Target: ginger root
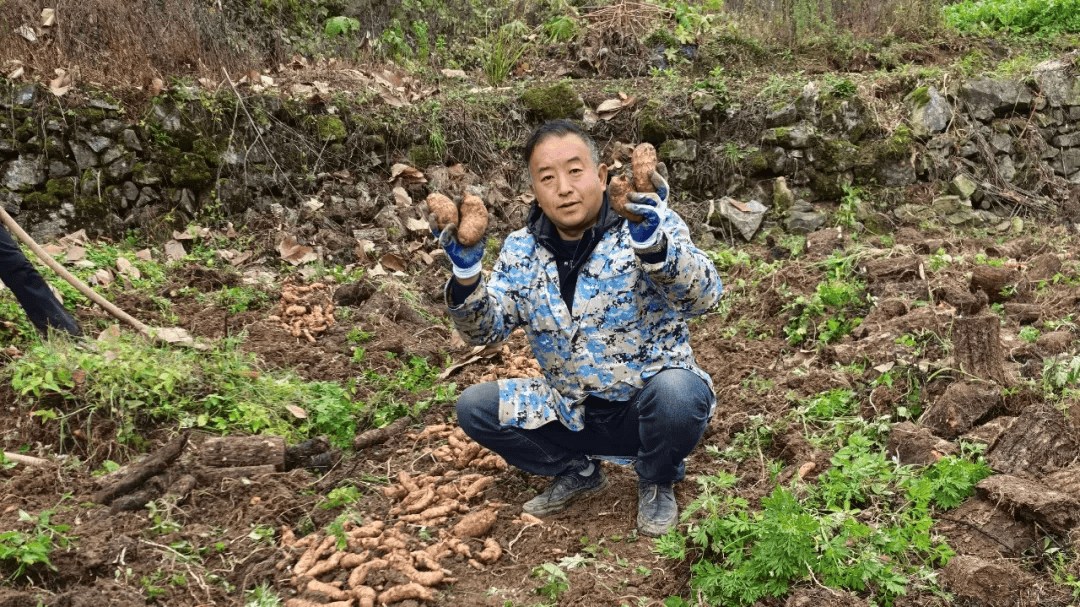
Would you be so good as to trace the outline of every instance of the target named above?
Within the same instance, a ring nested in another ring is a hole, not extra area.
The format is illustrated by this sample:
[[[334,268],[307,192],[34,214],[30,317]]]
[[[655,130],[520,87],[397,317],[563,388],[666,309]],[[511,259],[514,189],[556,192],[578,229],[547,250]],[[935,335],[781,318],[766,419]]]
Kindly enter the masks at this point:
[[[652,183],[650,177],[651,173],[656,170],[657,162],[657,156],[656,151],[653,145],[648,143],[642,143],[634,149],[631,160],[635,191],[640,192],[655,192],[655,188]]]
[[[459,215],[457,207],[451,199],[441,193],[433,192],[427,196],[426,203],[430,214],[434,216],[436,223],[434,227],[441,233],[446,226],[450,224],[457,224],[459,220]]]
[[[457,233],[458,242],[462,245],[467,247],[472,246],[481,241],[488,226],[488,215],[487,210],[482,199],[472,194],[466,193],[460,209],[460,222]]]

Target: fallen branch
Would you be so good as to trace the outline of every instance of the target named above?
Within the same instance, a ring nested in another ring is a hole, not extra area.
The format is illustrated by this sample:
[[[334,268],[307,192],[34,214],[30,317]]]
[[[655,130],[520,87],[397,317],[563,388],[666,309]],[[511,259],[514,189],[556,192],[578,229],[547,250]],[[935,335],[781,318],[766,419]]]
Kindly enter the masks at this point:
[[[48,460],[9,452],[4,451],[3,454],[6,460],[32,466],[42,466],[48,464]]]

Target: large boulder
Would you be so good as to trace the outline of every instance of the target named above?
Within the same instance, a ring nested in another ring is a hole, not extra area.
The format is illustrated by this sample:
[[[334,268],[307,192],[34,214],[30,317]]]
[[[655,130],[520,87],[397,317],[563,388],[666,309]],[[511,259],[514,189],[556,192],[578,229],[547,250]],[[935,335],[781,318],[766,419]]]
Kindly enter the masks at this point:
[[[1076,79],[1072,74],[1074,70],[1073,63],[1076,58],[1076,53],[1071,53],[1063,58],[1044,61],[1034,68],[1033,75],[1040,91],[1051,107],[1074,106],[1080,106],[1080,80]]]
[[[965,102],[971,114],[976,118],[983,121],[988,121],[997,116],[1016,111],[1028,111],[1034,98],[1027,86],[1020,82],[1005,80],[997,80],[986,77],[968,81],[961,86],[960,96]]]
[[[944,131],[952,121],[953,115],[952,107],[948,102],[933,86],[918,88],[908,95],[904,100],[909,112],[912,132],[915,137],[922,138]]]

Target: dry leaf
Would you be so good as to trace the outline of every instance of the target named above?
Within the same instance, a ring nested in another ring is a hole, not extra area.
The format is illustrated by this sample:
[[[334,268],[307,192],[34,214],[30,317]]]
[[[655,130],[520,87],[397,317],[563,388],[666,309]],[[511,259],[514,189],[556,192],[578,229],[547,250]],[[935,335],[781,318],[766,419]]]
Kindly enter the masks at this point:
[[[452,78],[457,78],[466,79],[466,73],[464,70],[456,69],[442,69],[441,72],[445,77]]]
[[[67,93],[70,89],[72,85],[72,80],[70,74],[62,68],[55,68],[55,72],[57,76],[55,79],[49,81],[48,85],[51,92],[56,96],[61,96]]]
[[[112,283],[114,279],[113,275],[109,270],[102,268],[93,274],[90,281],[106,286]]]
[[[316,198],[312,198],[304,202],[304,204],[311,212],[315,212],[321,209],[325,205]]]
[[[386,270],[379,263],[375,263],[377,264],[367,273],[371,276],[386,276],[387,274]]]
[[[429,266],[434,263],[434,258],[425,251],[420,251],[420,257],[424,264]]]
[[[118,339],[120,336],[120,329],[119,325],[113,325],[103,330],[97,337],[97,341],[110,341]]]
[[[620,98],[606,100],[599,104],[596,110],[598,117],[602,120],[610,120],[624,109],[632,107],[636,101],[635,97],[624,98],[621,95]]]
[[[167,259],[171,261],[178,261],[182,259],[187,255],[183,245],[177,240],[173,239],[165,243],[164,248]]]
[[[37,42],[37,36],[34,30],[30,27],[26,25],[23,25],[15,30],[23,37],[30,42]]]
[[[284,260],[295,266],[317,260],[318,256],[312,247],[304,246],[298,244],[296,236],[289,234],[284,237],[278,247],[279,253]]]
[[[58,242],[62,246],[67,246],[73,244],[85,244],[89,241],[85,230],[84,228],[60,238]]]
[[[55,13],[55,9],[51,8],[44,8],[41,12],[41,25],[44,27],[50,27],[55,25],[56,20]]]
[[[70,246],[65,253],[65,263],[73,263],[81,260],[86,257],[86,249],[80,246]]]
[[[405,272],[408,266],[407,261],[397,254],[391,253],[385,253],[380,259],[379,263],[383,266],[397,272]]]
[[[397,206],[402,207],[411,207],[413,203],[412,199],[404,188],[399,186],[393,188],[392,192]]]
[[[235,256],[230,262],[234,267],[238,267],[252,258],[253,254],[251,251],[244,251]]]
[[[301,419],[306,419],[308,416],[305,410],[299,406],[293,405],[286,405],[286,410],[290,412],[294,417]]]
[[[412,183],[423,184],[428,182],[422,171],[408,165],[401,163],[397,163],[392,166],[390,179],[388,181],[393,182],[399,179],[405,183]]]
[[[7,74],[7,78],[10,80],[16,80],[21,77],[24,73],[24,68],[20,65],[14,68],[14,70]]]
[[[62,253],[65,253],[65,249],[57,245],[52,244],[48,244],[43,247],[46,253],[54,257]]]
[[[116,261],[117,268],[119,273],[128,277],[134,280],[137,280],[141,278],[141,272],[129,261],[123,257],[118,257]]]

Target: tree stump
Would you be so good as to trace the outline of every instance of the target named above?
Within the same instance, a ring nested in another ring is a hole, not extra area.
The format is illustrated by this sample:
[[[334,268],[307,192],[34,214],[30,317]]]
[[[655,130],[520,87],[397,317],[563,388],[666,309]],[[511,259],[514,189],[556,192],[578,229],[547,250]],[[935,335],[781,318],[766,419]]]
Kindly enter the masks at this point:
[[[1036,304],[1029,304],[1009,302],[1004,305],[1005,311],[1008,316],[1014,318],[1021,324],[1031,324],[1039,320],[1041,313],[1040,307]]]
[[[1001,343],[999,338],[1000,330],[1000,321],[996,315],[986,314],[978,316],[958,317],[954,319],[952,336],[955,361],[963,371],[984,380],[1005,384],[1004,361]]]
[[[271,465],[259,465],[257,466],[233,467],[203,467],[196,469],[195,474],[200,486],[207,487],[216,487],[224,478],[248,478],[260,475],[277,473],[275,466]]]
[[[1080,440],[1062,413],[1049,405],[1035,404],[1027,407],[987,454],[987,460],[993,469],[1003,473],[1028,476],[1037,478],[1070,465],[1080,457]]]
[[[257,435],[255,436],[231,436],[207,439],[200,447],[200,460],[203,465],[214,467],[239,467],[273,465],[278,472],[285,469],[285,439],[279,436]]]
[[[969,288],[972,293],[980,290],[986,293],[990,303],[1002,303],[1011,297],[1008,287],[1014,288],[1019,281],[1020,276],[1018,271],[1014,268],[991,266],[976,266],[973,272]]]

